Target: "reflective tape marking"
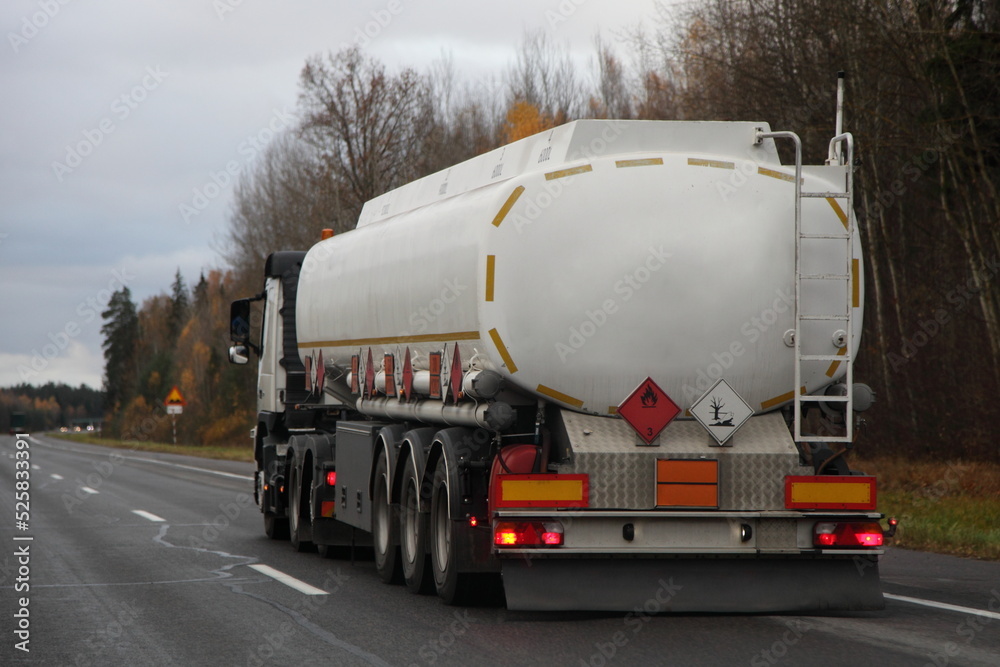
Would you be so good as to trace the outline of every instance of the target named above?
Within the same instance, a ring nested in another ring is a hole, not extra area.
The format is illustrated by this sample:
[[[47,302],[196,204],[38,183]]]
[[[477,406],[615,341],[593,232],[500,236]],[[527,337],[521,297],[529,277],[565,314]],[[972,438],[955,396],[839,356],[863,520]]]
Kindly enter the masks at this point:
[[[846,214],[843,209],[840,205],[835,198],[827,197],[826,199],[838,217],[845,228],[848,228],[848,219]]]
[[[536,389],[537,392],[559,401],[578,408],[582,407],[585,403],[581,400],[573,397],[541,384],[539,384]]]
[[[513,191],[494,218],[492,222],[493,226],[499,227],[517,200],[525,190],[524,186],[519,186],[513,190]]]
[[[642,159],[616,160],[616,168],[622,168],[647,166],[664,165],[663,158],[646,158]]]
[[[575,175],[592,171],[592,167],[589,163],[581,166],[545,173],[545,180],[552,180]]]
[[[503,342],[496,328],[492,328],[488,332],[495,346],[508,369],[511,374],[515,373],[518,369],[511,356],[507,348]]]
[[[758,174],[776,179],[794,183],[795,179],[794,174],[788,174],[774,170],[762,167],[758,167]]]
[[[826,373],[827,377],[833,377],[841,362],[839,361],[832,361]],[[847,353],[847,348],[843,347],[838,350],[837,355],[839,356],[843,356]]]
[[[487,255],[486,262],[485,296],[485,301],[490,302],[494,300],[494,284],[495,264],[495,255]]]
[[[688,166],[699,166],[734,170],[736,165],[732,162],[695,158],[688,158]]]

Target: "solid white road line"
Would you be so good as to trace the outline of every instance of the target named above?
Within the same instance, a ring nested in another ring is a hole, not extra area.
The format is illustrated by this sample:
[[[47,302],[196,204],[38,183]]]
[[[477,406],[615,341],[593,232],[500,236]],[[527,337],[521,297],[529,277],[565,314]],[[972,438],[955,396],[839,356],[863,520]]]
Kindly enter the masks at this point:
[[[201,472],[214,475],[248,481],[255,481],[253,476],[242,475],[175,463],[140,457],[120,455],[122,459],[132,461],[138,461],[171,467]],[[62,446],[60,449],[71,451],[84,454],[92,454],[94,452],[77,448]],[[15,458],[14,454],[10,453],[10,458]],[[44,445],[48,443],[39,443]]]
[[[255,479],[251,476],[241,475],[197,467],[151,459],[135,457],[122,457],[130,460],[139,461],[200,472],[231,478],[247,481],[252,481]]]
[[[81,490],[89,494],[97,494],[100,493],[96,490],[87,486],[82,486]]]
[[[1000,620],[1000,613],[938,602],[886,593],[884,593],[884,597],[890,599],[925,606],[962,613],[980,616],[992,619]]]
[[[328,592],[310,585],[282,572],[263,564],[250,564],[249,567],[284,584],[305,594],[310,595],[327,595]]]
[[[56,474],[50,474],[50,477],[53,479],[57,480],[61,480],[65,479],[60,475]]]
[[[132,510],[132,513],[135,514],[152,522],[164,522],[165,519],[149,512],[142,510]]]

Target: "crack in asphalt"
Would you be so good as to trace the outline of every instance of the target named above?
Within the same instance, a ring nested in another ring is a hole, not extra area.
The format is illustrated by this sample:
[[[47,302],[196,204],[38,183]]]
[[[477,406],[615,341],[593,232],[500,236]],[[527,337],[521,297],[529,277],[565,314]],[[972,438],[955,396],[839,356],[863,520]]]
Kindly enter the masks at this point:
[[[177,545],[166,540],[166,536],[171,524],[162,524],[158,533],[152,541],[169,548],[188,549],[225,558],[239,559],[240,562],[232,563],[209,572],[218,576],[203,581],[218,581],[228,588],[234,593],[252,598],[277,610],[289,617],[294,623],[324,643],[347,652],[359,658],[368,664],[380,667],[390,667],[390,665],[379,657],[354,644],[341,639],[331,632],[311,621],[302,613],[263,596],[243,589],[242,583],[263,583],[271,580],[263,575],[260,579],[246,578],[234,578],[230,570],[238,566],[258,563],[259,559],[255,557],[233,554],[224,551],[192,546]]]

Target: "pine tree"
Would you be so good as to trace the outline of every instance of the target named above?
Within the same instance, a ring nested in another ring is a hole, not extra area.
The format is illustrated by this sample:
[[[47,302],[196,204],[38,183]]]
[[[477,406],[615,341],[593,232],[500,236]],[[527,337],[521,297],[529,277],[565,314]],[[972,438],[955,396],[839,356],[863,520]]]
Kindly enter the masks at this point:
[[[139,325],[136,307],[132,301],[129,287],[124,287],[112,294],[106,310],[102,312],[102,318],[106,321],[100,330],[105,338],[103,345],[105,360],[104,388],[107,408],[112,411],[116,411],[130,399],[135,390],[136,366],[136,348],[139,336]]]
[[[168,328],[169,336],[174,342],[187,320],[190,300],[189,299],[187,288],[178,268],[175,275],[175,279],[172,284],[171,305],[168,321]]]

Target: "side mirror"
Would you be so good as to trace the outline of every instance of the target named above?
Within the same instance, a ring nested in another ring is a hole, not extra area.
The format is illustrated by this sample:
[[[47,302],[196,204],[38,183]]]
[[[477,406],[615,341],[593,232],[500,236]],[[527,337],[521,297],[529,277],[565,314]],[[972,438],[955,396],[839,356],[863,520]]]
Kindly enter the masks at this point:
[[[230,316],[230,336],[232,341],[239,347],[250,343],[250,299],[240,299],[232,302]],[[233,354],[231,349],[231,359]],[[246,351],[244,346],[244,355]]]
[[[248,363],[249,359],[249,353],[248,348],[244,345],[235,345],[229,348],[229,359],[231,363],[238,365],[244,365]]]

